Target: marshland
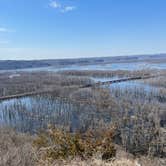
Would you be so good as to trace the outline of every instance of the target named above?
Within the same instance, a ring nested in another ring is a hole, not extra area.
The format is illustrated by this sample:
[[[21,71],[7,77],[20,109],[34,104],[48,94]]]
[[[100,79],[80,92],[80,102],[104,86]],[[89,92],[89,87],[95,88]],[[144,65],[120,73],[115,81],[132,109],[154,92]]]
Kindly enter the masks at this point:
[[[78,0],[0,0],[0,166],[166,166],[166,44],[166,1],[162,0],[92,0],[86,1]]]
[[[29,69],[25,71],[4,71],[0,73],[0,94],[1,98],[9,96],[10,99],[0,100],[0,149],[0,161],[1,165],[47,165],[69,164],[71,165],[79,162],[85,165],[90,162],[93,165],[116,165],[116,162],[127,163],[130,165],[140,164],[145,165],[164,165],[166,156],[166,68],[161,69],[155,68],[148,68],[125,70],[120,69],[114,70],[84,70],[80,69],[72,70],[61,69],[56,71],[46,71],[34,70]],[[111,84],[107,83],[103,85],[99,83],[126,78],[142,77],[143,78],[148,76],[148,79],[135,80]],[[17,97],[16,95],[43,91],[43,93],[28,95]],[[10,98],[14,94],[16,98]],[[93,85],[87,88],[86,85]]]

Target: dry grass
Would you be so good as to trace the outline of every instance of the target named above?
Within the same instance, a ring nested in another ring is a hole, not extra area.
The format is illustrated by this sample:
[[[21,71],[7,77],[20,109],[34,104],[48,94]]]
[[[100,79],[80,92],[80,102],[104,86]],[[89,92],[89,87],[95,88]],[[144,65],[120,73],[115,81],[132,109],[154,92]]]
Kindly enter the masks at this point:
[[[34,165],[35,161],[32,145],[32,137],[27,135],[22,134],[18,134],[12,130],[7,128],[0,128],[0,166],[29,166]]]
[[[0,166],[46,166],[44,165],[52,166],[56,165],[81,166],[137,166],[165,166],[166,164],[165,158],[162,159],[156,158],[151,159],[146,156],[135,159],[132,155],[126,155],[127,153],[122,150],[119,156],[119,148],[114,148],[112,144],[112,140],[106,135],[101,132],[95,135],[101,136],[98,140],[93,139],[97,137],[92,134],[92,138],[89,136],[84,137],[79,135],[74,135],[57,130],[46,132],[43,134],[38,135],[38,137],[35,141],[35,146],[31,146],[34,142],[34,138],[26,134],[19,134],[10,129],[0,128]],[[124,91],[116,90],[112,90],[111,94],[105,89],[88,89],[73,91],[77,89],[73,86],[77,86],[81,84],[85,84],[87,80],[81,79],[75,80],[55,75],[49,76],[45,78],[39,77],[35,78],[35,74],[29,78],[24,75],[25,77],[14,79],[16,85],[20,80],[25,81],[29,79],[28,86],[36,79],[35,88],[45,87],[46,84],[51,86],[56,83],[59,88],[53,92],[54,96],[70,96],[71,99],[75,99],[79,101],[86,101],[88,104],[87,110],[80,119],[87,118],[86,116],[90,112],[96,113],[96,115],[101,115],[102,112],[105,117],[105,113],[109,113],[109,117],[114,117],[114,122],[118,121],[122,140],[124,146],[128,152],[132,152],[135,150],[142,148],[141,151],[146,152],[143,154],[148,154],[149,146],[152,141],[157,142],[161,139],[162,143],[165,141],[161,131],[160,125],[161,119],[165,124],[165,93],[163,90],[158,97],[157,95],[152,93],[149,95],[139,89],[134,91],[133,89]],[[111,161],[102,161],[102,155],[106,152],[110,151],[114,153],[110,158],[115,155],[115,149],[116,149],[116,158]],[[159,84],[163,87],[165,86],[164,80],[160,83],[161,81],[154,80],[153,84]],[[101,126],[97,118],[95,118],[94,125],[95,127],[99,126],[101,130]],[[92,121],[92,119],[86,127],[89,129]],[[156,156],[160,153],[155,150]],[[89,105],[95,107],[92,111],[92,107],[88,107]],[[25,85],[22,90],[27,90]],[[12,86],[11,92],[15,91]],[[23,82],[19,83],[24,85]],[[69,86],[73,85],[70,89]],[[12,79],[11,81],[8,83],[12,83]],[[157,149],[159,147],[157,143]],[[20,87],[15,86],[19,89]],[[147,138],[148,135],[149,141]]]
[[[91,158],[84,159],[80,157],[76,156],[74,158],[62,159],[56,159],[51,162],[51,163],[47,160],[43,160],[39,162],[38,157],[38,151],[34,150],[32,143],[34,141],[34,137],[30,136],[27,134],[23,134],[14,132],[12,129],[6,128],[0,128],[0,166],[165,166],[166,164],[166,160],[164,157],[163,159],[157,158],[149,158],[145,156],[138,158],[135,159],[133,155],[126,153],[123,149],[118,146],[115,146],[117,151],[116,156],[115,158],[111,158],[111,160],[104,161],[99,153],[97,153]],[[46,147],[42,147],[43,149]]]
[[[153,86],[155,86],[161,88],[166,88],[166,77],[164,76],[160,77],[153,79],[155,78],[147,80],[144,82]]]
[[[114,129],[112,128],[105,130],[95,130],[91,130],[83,134],[79,133],[70,133],[64,130],[50,127],[47,131],[42,133],[38,135],[38,137],[34,142],[34,147],[37,147],[37,151],[38,161],[41,163],[45,162],[45,161],[51,164],[56,160],[60,160],[73,159],[76,157],[79,157],[84,160],[88,159],[92,157],[96,154],[99,153],[102,159],[102,160],[106,160],[110,159],[116,155],[116,150],[113,144],[112,145],[112,140]]]
[[[63,161],[57,160],[53,162],[55,163],[49,164],[45,162],[41,164],[37,165],[38,166],[47,166],[45,165],[52,166],[165,166],[166,164],[166,160],[164,159],[160,159],[156,158],[152,159],[147,157],[143,157],[135,159],[133,158],[122,158],[124,157],[112,159],[111,161],[104,161],[97,157],[94,157],[94,158],[86,160],[81,160],[80,158],[76,158],[72,160],[67,160]]]
[[[20,93],[31,92],[41,90],[57,90],[60,88],[62,88],[72,86],[80,86],[92,83],[92,80],[88,78],[84,77],[78,77],[72,76],[74,77],[61,75],[51,72],[30,72],[32,73],[26,72],[18,72],[19,76],[17,77],[11,77],[12,73],[0,73],[0,96],[4,96],[17,94]]]
[[[63,163],[63,165],[68,166],[142,166],[136,161],[127,159],[123,159],[111,161],[107,162],[103,161],[100,159],[94,159],[96,158],[86,161],[81,161],[80,159],[76,159],[72,161],[71,161],[68,163]],[[56,166],[56,165],[58,166],[59,163],[55,163],[51,166]]]
[[[116,71],[112,70],[113,71],[109,70],[84,70],[78,71],[74,70],[62,71],[57,72],[62,75],[71,76],[87,76],[92,77],[105,78],[118,77],[122,78],[123,77],[127,77],[144,76],[148,76],[152,74],[157,74],[157,71],[156,70],[152,70],[145,69],[141,70],[134,71],[120,70],[114,70]]]

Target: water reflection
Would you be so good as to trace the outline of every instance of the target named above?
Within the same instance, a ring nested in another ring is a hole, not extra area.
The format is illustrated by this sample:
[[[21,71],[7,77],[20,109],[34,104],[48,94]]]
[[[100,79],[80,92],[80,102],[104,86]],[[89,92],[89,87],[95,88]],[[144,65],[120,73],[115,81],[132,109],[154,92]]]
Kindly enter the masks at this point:
[[[59,67],[55,66],[44,67],[32,68],[21,69],[11,70],[0,70],[0,73],[7,72],[12,72],[23,71],[27,72],[44,71],[49,71],[53,72],[69,70],[129,70],[129,71],[133,70],[150,69],[166,69],[166,63],[154,63],[136,62],[131,62],[129,63],[114,63],[104,64],[86,65],[71,65]]]
[[[141,81],[135,80],[137,81],[129,81],[116,83],[105,85],[110,87],[110,89],[118,89],[123,91],[130,88],[131,89],[133,90],[138,89],[139,91],[142,90],[140,91],[144,90],[147,93],[153,92],[157,92],[159,89],[156,87],[152,86],[148,84],[146,84],[142,81]],[[104,78],[93,78],[92,76],[92,79],[96,82],[106,82],[121,79],[118,77],[114,77],[108,78],[110,77]]]
[[[65,126],[69,127],[72,132],[78,129],[85,130],[90,126],[94,126],[98,125],[100,120],[102,120],[105,122],[111,122],[111,111],[105,111],[99,112],[97,106],[92,104],[83,104],[79,103],[66,99],[62,99],[54,97],[51,94],[43,95],[43,96],[39,95],[32,97],[27,97],[19,99],[13,99],[5,101],[0,101],[0,125],[6,125],[14,128],[19,131],[24,132],[36,133],[38,131],[47,127],[48,124]],[[159,101],[165,104],[166,100],[165,97],[160,95],[160,93],[157,88],[152,87],[141,83],[137,81],[132,81],[130,82],[125,82],[109,85],[111,95],[115,97],[118,101],[125,96],[133,102],[133,103],[139,101],[143,103],[146,101],[150,102]]]
[[[77,130],[79,130],[83,131],[87,130],[88,126],[95,126],[94,121],[97,121],[97,124],[101,119],[104,120],[108,120],[108,116],[104,114],[100,115],[96,113],[96,109],[97,110],[95,106],[91,104],[86,104],[76,103],[70,100],[66,99],[62,99],[54,97],[49,94],[50,95],[42,96],[29,97],[18,99],[13,99],[6,101],[1,102],[0,105],[0,125],[9,126],[17,130],[22,132],[26,132],[35,133],[42,129],[47,128],[48,123],[49,124],[54,125],[58,125],[66,127],[69,127],[70,131],[73,132]]]
[[[40,129],[46,128],[47,124],[51,124],[55,125],[56,124],[65,126],[69,124],[71,120],[72,116],[73,113],[78,110],[78,105],[74,105],[70,102],[66,100],[61,100],[54,98],[54,99],[47,96],[48,97],[40,96],[37,96],[33,97],[28,97],[20,99],[14,99],[6,101],[1,102],[0,105],[0,121],[1,125],[5,125],[10,126],[20,131],[25,132],[35,132]]]

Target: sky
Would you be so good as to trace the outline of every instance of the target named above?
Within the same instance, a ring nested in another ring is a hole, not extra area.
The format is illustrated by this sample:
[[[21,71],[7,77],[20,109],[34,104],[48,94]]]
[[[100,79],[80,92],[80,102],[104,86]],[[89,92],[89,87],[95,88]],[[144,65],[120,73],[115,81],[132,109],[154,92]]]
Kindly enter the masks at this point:
[[[126,55],[145,54],[166,53],[166,0],[0,0],[0,60],[29,59],[57,59],[68,58],[114,56]]]

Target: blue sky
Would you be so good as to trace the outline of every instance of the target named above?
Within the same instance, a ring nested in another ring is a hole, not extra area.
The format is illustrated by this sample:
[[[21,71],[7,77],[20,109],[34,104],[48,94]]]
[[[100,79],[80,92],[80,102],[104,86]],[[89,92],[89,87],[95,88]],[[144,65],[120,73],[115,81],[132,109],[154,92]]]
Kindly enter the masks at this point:
[[[124,55],[141,54],[162,53],[166,52],[166,0],[0,0],[0,59],[42,59],[71,58],[101,56],[113,56]]]

